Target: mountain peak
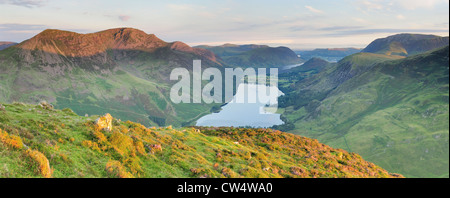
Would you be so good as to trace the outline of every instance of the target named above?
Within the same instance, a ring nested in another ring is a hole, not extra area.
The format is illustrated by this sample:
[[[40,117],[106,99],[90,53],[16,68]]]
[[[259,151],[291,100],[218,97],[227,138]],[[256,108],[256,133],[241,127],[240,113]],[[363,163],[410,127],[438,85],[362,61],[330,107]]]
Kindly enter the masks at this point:
[[[186,44],[178,41],[171,43],[166,42],[160,39],[153,34],[148,34],[141,30],[132,28],[114,28],[93,33],[84,34],[68,31],[53,29],[48,29],[43,31],[32,38],[21,43],[13,47],[19,50],[18,53],[22,58],[22,60],[30,64],[37,62],[47,65],[55,64],[72,65],[74,61],[78,64],[83,61],[82,65],[102,65],[106,67],[111,67],[118,60],[127,59],[131,59],[141,52],[150,53],[156,52],[160,49],[170,49],[172,52],[165,51],[157,57],[167,58],[169,56],[165,52],[171,53],[175,51],[194,55],[198,58],[217,65],[221,65],[216,58],[215,54],[208,50],[193,48]],[[76,58],[76,60],[67,61],[67,58]],[[90,63],[84,63],[86,61]]]
[[[376,53],[380,54],[393,55],[408,56],[417,54],[443,47],[449,44],[449,37],[442,37],[434,35],[414,34],[403,33],[391,36],[384,38],[377,39],[367,46],[362,52]]]
[[[51,53],[74,57],[85,56],[90,56],[106,52],[107,49],[118,50],[131,50],[152,51],[157,48],[167,46],[168,44],[152,34],[147,34],[141,30],[130,28],[116,28],[94,33],[82,34],[68,31],[53,29],[47,29],[32,38],[21,43],[16,47],[27,50],[39,50]]]

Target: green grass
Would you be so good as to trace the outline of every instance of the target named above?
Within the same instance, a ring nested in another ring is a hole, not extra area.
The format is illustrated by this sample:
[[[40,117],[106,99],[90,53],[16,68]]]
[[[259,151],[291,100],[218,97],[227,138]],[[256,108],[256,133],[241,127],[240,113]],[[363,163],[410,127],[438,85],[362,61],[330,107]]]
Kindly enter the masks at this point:
[[[448,71],[448,48],[434,52],[411,57],[406,59],[390,61],[386,59],[382,61],[383,55],[372,55],[364,58],[364,54],[358,54],[345,58],[339,65],[351,63],[352,67],[371,67],[371,69],[356,75],[342,83],[327,94],[325,98],[319,99],[320,105],[310,108],[313,99],[298,101],[306,104],[297,109],[292,106],[285,107],[284,117],[295,126],[290,132],[319,140],[332,146],[354,152],[390,171],[400,173],[408,177],[441,177],[449,174],[449,147],[448,138],[449,134]],[[325,83],[336,74],[332,72],[326,71],[320,74],[322,85],[316,83],[313,88],[319,90],[327,87]],[[308,94],[307,90],[300,90],[298,94]],[[300,83],[297,87],[303,87]]]
[[[0,177],[19,178],[43,177],[26,154],[28,148],[42,153],[49,162],[52,172],[52,177],[69,178],[136,177],[165,178],[211,177],[215,178],[236,177],[245,177],[249,178],[262,177],[389,177],[395,176],[373,164],[365,161],[358,155],[324,145],[315,140],[268,129],[208,128],[183,128],[157,127],[147,128],[140,124],[127,121],[113,120],[113,130],[108,132],[97,129],[94,121],[98,116],[83,117],[77,115],[69,109],[60,110],[44,109],[38,105],[16,103],[12,104],[2,104],[6,109],[0,111]],[[26,147],[16,148],[6,141],[8,137],[19,137]],[[161,145],[162,151],[149,149],[154,145]],[[108,168],[112,163],[116,163],[116,167]]]
[[[54,75],[36,68],[17,68],[13,67],[0,74],[0,101],[5,102],[11,102],[18,101],[36,104],[44,100],[49,102],[61,109],[66,108],[71,108],[79,115],[100,115],[107,112],[114,113],[118,119],[129,120],[141,123],[147,126],[157,126],[161,123],[156,123],[149,117],[156,117],[164,119],[168,125],[180,126],[188,120],[194,121],[193,118],[198,118],[203,115],[211,109],[212,105],[197,104],[192,104],[185,108],[179,108],[170,101],[167,90],[170,90],[170,84],[164,83],[156,83],[154,79],[147,79],[143,76],[135,75],[136,72],[124,66],[123,69],[118,72],[107,74],[100,74],[77,68],[64,71],[64,76]]]

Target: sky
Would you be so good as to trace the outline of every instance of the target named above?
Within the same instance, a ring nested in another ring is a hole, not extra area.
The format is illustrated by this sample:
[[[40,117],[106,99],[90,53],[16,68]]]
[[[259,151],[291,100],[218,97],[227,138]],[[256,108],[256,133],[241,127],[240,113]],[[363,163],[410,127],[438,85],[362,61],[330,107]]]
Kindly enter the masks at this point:
[[[271,46],[285,46],[295,49],[304,49],[350,47],[363,48],[376,39],[399,33],[410,33],[433,34],[443,36],[449,36],[449,0],[189,0],[130,0],[126,1],[108,0],[0,0],[0,41],[20,42],[30,38],[46,29],[58,29],[72,31],[80,33],[91,33],[107,29],[122,27],[130,27],[142,30],[149,34],[153,34],[167,42],[182,41],[192,46],[201,45],[221,45],[226,43],[241,44],[263,44]]]

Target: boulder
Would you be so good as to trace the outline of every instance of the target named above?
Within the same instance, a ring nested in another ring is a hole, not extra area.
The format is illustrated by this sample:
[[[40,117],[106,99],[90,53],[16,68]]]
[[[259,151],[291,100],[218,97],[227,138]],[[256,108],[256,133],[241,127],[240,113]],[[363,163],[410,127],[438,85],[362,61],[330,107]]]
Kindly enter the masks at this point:
[[[95,122],[96,126],[101,130],[110,131],[112,130],[112,123],[113,117],[108,113],[103,116],[98,118]]]
[[[52,110],[54,108],[53,105],[52,105],[49,103],[45,101],[43,101],[39,103],[39,106],[44,109],[48,110]]]

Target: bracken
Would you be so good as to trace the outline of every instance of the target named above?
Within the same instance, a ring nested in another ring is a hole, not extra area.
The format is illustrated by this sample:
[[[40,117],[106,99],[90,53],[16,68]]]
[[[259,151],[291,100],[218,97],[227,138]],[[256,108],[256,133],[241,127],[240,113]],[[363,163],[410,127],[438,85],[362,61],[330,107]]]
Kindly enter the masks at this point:
[[[40,173],[42,177],[49,178],[53,177],[52,176],[52,171],[48,160],[45,156],[45,155],[40,152],[36,150],[34,150],[28,149],[26,152],[27,156],[29,156],[33,163],[37,165],[39,173]]]
[[[119,161],[109,161],[106,165],[106,170],[110,175],[110,176],[114,177],[125,178],[133,178],[134,176],[130,173],[125,170],[125,169]]]
[[[6,131],[2,131],[0,128],[0,142],[1,142],[5,145],[11,148],[18,149],[19,149],[23,148],[23,144],[21,138],[17,136],[13,135],[9,135]]]

